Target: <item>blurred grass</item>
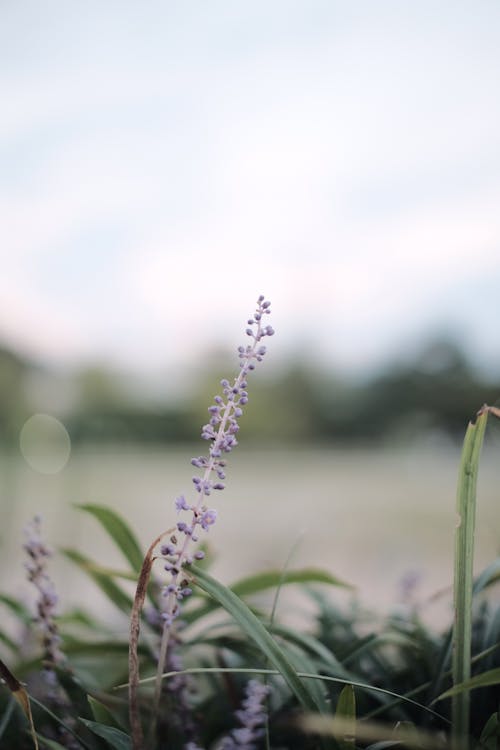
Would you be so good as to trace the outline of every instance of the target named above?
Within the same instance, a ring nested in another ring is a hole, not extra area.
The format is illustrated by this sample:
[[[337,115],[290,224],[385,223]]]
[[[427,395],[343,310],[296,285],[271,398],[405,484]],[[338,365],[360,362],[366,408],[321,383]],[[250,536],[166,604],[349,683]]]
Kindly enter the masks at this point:
[[[381,609],[401,601],[405,574],[416,573],[415,597],[423,598],[451,582],[453,566],[453,531],[455,524],[455,491],[459,449],[409,448],[394,450],[337,450],[325,448],[258,450],[244,446],[231,457],[226,493],[212,500],[219,512],[218,522],[207,539],[217,551],[213,574],[225,581],[266,567],[281,567],[299,537],[294,565],[322,567],[358,587],[362,600]],[[101,447],[75,451],[65,469],[56,475],[39,475],[20,458],[0,458],[0,589],[15,592],[25,585],[21,551],[23,527],[36,512],[42,514],[49,543],[89,550],[104,565],[121,566],[120,556],[112,554],[103,534],[71,504],[98,503],[113,507],[129,521],[144,546],[171,523],[174,497],[190,489],[190,457],[199,453],[199,446],[154,449]],[[476,569],[486,566],[498,553],[496,452],[484,452],[480,477],[476,546]],[[84,580],[72,586],[63,574],[59,555],[54,567],[64,599],[76,604],[91,596],[97,607],[100,600]],[[245,530],[245,544],[241,544],[241,529]]]

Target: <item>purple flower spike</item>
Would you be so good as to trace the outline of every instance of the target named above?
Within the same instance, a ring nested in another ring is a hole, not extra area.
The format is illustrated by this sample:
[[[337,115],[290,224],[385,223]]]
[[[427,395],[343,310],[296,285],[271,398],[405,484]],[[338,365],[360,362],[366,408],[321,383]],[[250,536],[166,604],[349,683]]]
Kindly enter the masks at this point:
[[[44,543],[41,536],[41,518],[37,515],[31,523],[27,525],[25,532],[27,539],[24,549],[28,556],[28,560],[25,565],[28,575],[28,580],[34,585],[38,592],[37,611],[36,621],[40,626],[46,661],[50,672],[57,666],[65,663],[65,657],[60,648],[60,639],[55,619],[58,599],[54,586],[47,570],[47,563],[52,554],[51,550]]]
[[[221,750],[254,750],[257,746],[258,741],[262,738],[267,717],[267,713],[264,702],[269,692],[269,688],[255,680],[251,680],[247,685],[246,690],[246,696],[242,703],[242,708],[236,711],[235,715],[242,727],[233,729],[228,737],[224,738],[220,746]]]
[[[194,532],[199,525],[206,533],[216,521],[217,513],[215,509],[206,509],[205,498],[214,490],[223,490],[225,486],[222,481],[226,477],[224,469],[226,462],[221,456],[232,451],[238,444],[236,437],[240,427],[238,422],[248,401],[247,382],[249,374],[255,369],[256,363],[261,362],[267,351],[262,342],[263,337],[274,335],[274,331],[270,325],[263,326],[262,319],[271,312],[270,303],[260,294],[253,317],[248,320],[246,334],[252,341],[237,349],[240,365],[239,373],[232,383],[225,378],[220,381],[222,393],[215,396],[212,405],[207,408],[211,419],[202,428],[202,438],[211,442],[208,455],[193,458],[190,464],[203,471],[202,475],[191,478],[198,498],[191,505],[182,494],[174,501],[177,512],[191,512],[191,521],[178,521],[177,528],[181,535],[179,540],[171,536],[170,544],[162,546],[162,554],[166,555],[165,568],[171,577],[171,581],[163,590],[166,600],[165,609],[162,615],[166,630],[170,628],[179,614],[179,602],[190,594],[191,590],[179,584],[179,577],[184,566],[205,556],[202,552],[193,553],[188,547],[199,539]],[[213,474],[221,481],[213,481]],[[241,743],[237,746],[251,747]]]

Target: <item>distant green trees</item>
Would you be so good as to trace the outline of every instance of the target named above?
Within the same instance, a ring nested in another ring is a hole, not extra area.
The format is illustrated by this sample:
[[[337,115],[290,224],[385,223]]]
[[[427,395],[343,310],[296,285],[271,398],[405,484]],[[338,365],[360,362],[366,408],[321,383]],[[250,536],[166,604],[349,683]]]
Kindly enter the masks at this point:
[[[369,443],[393,440],[408,441],[431,430],[459,439],[467,421],[483,402],[497,404],[500,394],[500,379],[488,380],[477,372],[460,348],[451,341],[436,340],[424,347],[413,360],[404,364],[388,364],[384,371],[364,381],[350,380],[336,372],[312,366],[295,358],[289,364],[250,383],[251,410],[243,416],[245,441],[273,442],[332,441],[339,443]],[[20,430],[26,419],[36,410],[52,413],[64,422],[74,444],[86,442],[178,442],[196,440],[221,378],[233,370],[234,360],[222,352],[205,362],[188,397],[175,402],[166,398],[151,399],[142,387],[125,386],[120,374],[103,367],[90,368],[71,374],[52,373],[6,348],[0,348],[0,443],[6,448],[16,447]]]

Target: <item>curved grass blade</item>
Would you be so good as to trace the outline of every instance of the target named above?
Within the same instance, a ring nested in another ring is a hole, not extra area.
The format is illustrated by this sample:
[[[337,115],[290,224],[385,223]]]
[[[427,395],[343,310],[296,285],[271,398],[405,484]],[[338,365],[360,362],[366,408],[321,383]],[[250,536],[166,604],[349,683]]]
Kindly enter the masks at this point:
[[[117,728],[105,725],[97,722],[81,718],[79,720],[94,734],[104,739],[113,750],[131,750],[131,741],[129,736],[125,733]]]
[[[60,550],[65,556],[73,562],[91,578],[103,592],[117,607],[128,615],[130,614],[132,607],[132,598],[127,594],[105,573],[92,561],[84,555],[72,549],[64,548]]]
[[[134,572],[139,574],[143,560],[143,553],[139,544],[134,534],[126,522],[114,511],[108,507],[92,504],[80,504],[75,506],[79,509],[92,515],[96,518],[123,554]]]
[[[480,737],[480,745],[486,749],[484,750],[497,750],[498,746],[498,740],[500,740],[500,715],[496,710],[489,718],[483,728]]]
[[[497,582],[500,580],[500,557],[498,557],[490,563],[476,578],[473,585],[473,594],[474,596],[478,594],[484,589]]]
[[[446,724],[452,723],[445,716],[423,704],[416,701],[406,695],[402,695],[384,688],[356,681],[350,680],[314,673],[308,673],[298,672],[298,676],[305,679],[319,680],[343,685],[348,684],[352,684],[356,688],[370,692],[380,693],[390,697],[395,698],[399,701],[408,703],[439,719]],[[262,668],[246,668],[198,667],[196,668],[188,668],[183,670],[164,673],[162,678],[167,679],[182,674],[198,674],[225,673],[275,675],[280,674],[279,670]],[[139,684],[143,685],[152,683],[157,677],[150,677],[141,680]],[[128,683],[117,685],[115,689],[119,689],[128,687]]]
[[[281,584],[302,583],[318,583],[352,589],[353,587],[349,584],[321,569],[315,568],[305,568],[296,570],[288,570],[276,569],[267,571],[241,579],[230,586],[231,590],[240,597],[245,596],[275,587]]]
[[[347,681],[353,676],[344,667],[331,651],[320,641],[310,634],[299,632],[292,628],[286,626],[274,624],[271,630],[272,634],[282,637],[288,642],[296,644],[305,651],[315,655],[321,662],[321,669],[330,671],[335,676],[341,677]]]
[[[4,711],[0,721],[0,741],[10,721],[10,719],[14,710],[16,703],[15,697],[12,695],[7,705],[7,707]]]
[[[88,694],[88,702],[91,709],[93,720],[101,724],[105,724],[107,726],[113,726],[120,730],[120,726],[114,716],[106,705],[92,696]]]
[[[18,601],[12,597],[4,594],[0,594],[0,603],[4,604],[23,624],[28,624],[32,622],[33,617],[30,611],[22,604]]]
[[[15,643],[13,639],[4,632],[0,630],[0,642],[1,642],[12,651],[17,651],[19,647],[17,643]]]
[[[434,703],[449,697],[453,697],[477,688],[492,686],[500,684],[500,668],[496,668],[475,676],[460,684],[456,684],[451,688],[443,693],[435,699]]]
[[[65,747],[55,740],[49,739],[38,733],[37,732],[37,737],[43,745],[44,749],[51,750],[66,750]]]
[[[224,586],[206,573],[193,565],[189,572],[193,577],[193,581],[212,597],[225,609],[230,613],[245,633],[251,638],[282,676],[292,692],[304,708],[310,711],[323,710],[322,706],[318,705],[315,695],[299,676],[282,649],[278,645],[270,635],[264,626],[241,599],[230,589]]]
[[[286,571],[275,569],[263,572],[243,578],[230,585],[230,589],[241,598],[284,585],[294,584],[315,583],[349,588],[353,588],[351,585],[333,576],[322,569],[310,568]],[[183,614],[183,620],[192,623],[214,611],[218,606],[215,601],[208,601],[197,608]]]
[[[30,697],[30,701],[49,716],[67,732],[72,735],[85,750],[94,750],[94,746],[91,747],[85,740],[74,731],[75,730],[62,720],[45,705],[40,701],[31,695]]]

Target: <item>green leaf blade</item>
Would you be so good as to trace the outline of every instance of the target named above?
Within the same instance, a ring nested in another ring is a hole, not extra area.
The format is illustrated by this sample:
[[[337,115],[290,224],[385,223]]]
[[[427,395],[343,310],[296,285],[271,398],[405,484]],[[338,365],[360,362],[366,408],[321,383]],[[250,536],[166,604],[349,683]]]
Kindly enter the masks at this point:
[[[270,635],[264,626],[241,599],[230,589],[224,586],[196,566],[192,566],[193,582],[198,585],[211,596],[234,618],[241,628],[255,643],[274,667],[282,676],[291,690],[303,707],[310,711],[321,711],[322,707],[317,704],[315,695],[301,679],[283,651]]]
[[[114,511],[107,507],[94,504],[80,504],[75,507],[91,515],[98,521],[114,542],[129,563],[134,573],[139,574],[141,569],[144,555],[135,535],[125,521]]]
[[[132,598],[128,595],[112,580],[110,576],[99,571],[98,567],[87,557],[75,550],[68,548],[63,548],[61,552],[91,578],[112,603],[129,616],[132,609]]]
[[[130,737],[122,731],[114,727],[109,726],[96,722],[82,718],[78,719],[94,734],[104,739],[113,750],[131,750],[132,747]]]

